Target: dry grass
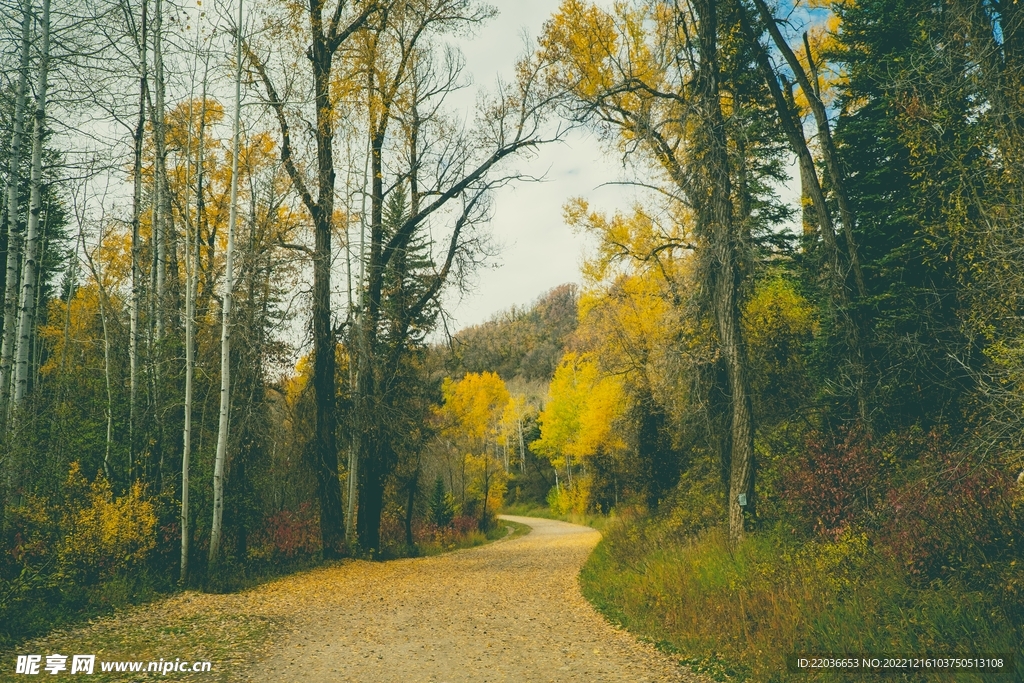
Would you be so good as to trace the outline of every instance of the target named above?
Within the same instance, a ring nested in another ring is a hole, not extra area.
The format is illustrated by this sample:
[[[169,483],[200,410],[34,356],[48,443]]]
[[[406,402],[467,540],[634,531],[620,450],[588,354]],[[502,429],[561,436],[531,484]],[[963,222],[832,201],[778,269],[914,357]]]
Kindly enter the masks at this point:
[[[653,525],[619,524],[610,529],[580,575],[584,594],[613,621],[677,654],[695,669],[721,680],[783,681],[842,680],[786,672],[786,656],[794,653],[908,655],[928,653],[953,655],[1010,653],[1020,650],[1014,631],[1000,607],[984,595],[951,585],[915,588],[869,550],[865,539],[851,536],[834,542],[799,545],[771,532],[753,536],[738,549],[731,549],[723,533],[716,529],[694,538],[676,538]],[[988,681],[979,675],[946,676],[931,674],[928,681]]]

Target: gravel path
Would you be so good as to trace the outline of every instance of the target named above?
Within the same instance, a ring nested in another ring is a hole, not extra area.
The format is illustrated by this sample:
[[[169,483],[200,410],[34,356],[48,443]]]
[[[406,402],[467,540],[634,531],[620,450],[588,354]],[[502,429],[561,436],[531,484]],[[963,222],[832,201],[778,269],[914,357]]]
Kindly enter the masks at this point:
[[[533,528],[527,535],[441,556],[379,563],[355,562],[312,572],[294,586],[287,578],[257,589],[262,599],[294,605],[288,630],[273,642],[262,661],[246,673],[252,681],[356,681],[361,683],[480,682],[697,681],[693,675],[681,670],[670,658],[609,625],[580,594],[576,574],[601,535],[586,527],[537,518],[507,517]]]

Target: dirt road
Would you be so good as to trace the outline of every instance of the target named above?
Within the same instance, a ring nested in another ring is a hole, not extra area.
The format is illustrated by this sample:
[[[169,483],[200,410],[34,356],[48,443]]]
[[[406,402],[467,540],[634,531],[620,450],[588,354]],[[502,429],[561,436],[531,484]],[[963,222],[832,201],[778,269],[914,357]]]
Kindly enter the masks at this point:
[[[137,661],[143,669],[112,669],[108,671],[145,671],[150,662],[209,661],[213,668],[207,672],[170,674],[165,680],[210,683],[357,682],[361,683],[638,682],[699,680],[664,655],[609,625],[580,595],[577,572],[601,536],[594,529],[550,520],[508,517],[533,528],[530,533],[475,548],[432,557],[382,562],[348,561],[286,576],[238,593],[219,595],[188,591],[21,644],[15,652],[0,653],[0,681],[22,681],[15,671],[15,654],[94,654],[98,662]],[[97,673],[96,680],[126,683],[165,678],[159,674]]]
[[[533,527],[528,535],[442,556],[383,563],[352,563],[316,572],[301,583],[305,595],[292,596],[302,607],[287,636],[274,642],[265,659],[247,675],[257,681],[354,681],[369,683],[560,681],[574,682],[695,680],[664,655],[611,627],[581,596],[576,578],[580,567],[600,537],[593,529],[551,520],[511,517],[507,518]],[[289,591],[287,579],[263,588]]]

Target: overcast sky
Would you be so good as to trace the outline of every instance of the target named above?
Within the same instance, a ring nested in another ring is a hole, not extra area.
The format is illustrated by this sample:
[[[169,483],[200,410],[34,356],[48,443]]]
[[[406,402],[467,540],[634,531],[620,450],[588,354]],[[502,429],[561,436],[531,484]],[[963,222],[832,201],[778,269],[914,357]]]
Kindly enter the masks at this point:
[[[570,197],[583,196],[599,209],[627,208],[631,202],[632,192],[620,186],[599,187],[624,178],[621,166],[614,155],[604,155],[596,137],[579,132],[570,136],[565,143],[549,146],[520,168],[534,175],[545,177],[545,182],[520,184],[500,190],[496,195],[491,230],[497,242],[503,246],[494,266],[479,270],[476,291],[462,299],[449,302],[455,318],[454,329],[483,322],[494,314],[515,304],[527,304],[552,287],[568,282],[580,282],[579,266],[585,242],[584,238],[573,234],[562,220],[562,206]],[[493,89],[498,76],[511,81],[515,61],[524,51],[523,31],[535,38],[541,33],[542,25],[558,7],[558,0],[491,0],[501,13],[473,37],[458,41],[476,88]],[[469,107],[476,98],[472,89],[460,95],[459,102]]]

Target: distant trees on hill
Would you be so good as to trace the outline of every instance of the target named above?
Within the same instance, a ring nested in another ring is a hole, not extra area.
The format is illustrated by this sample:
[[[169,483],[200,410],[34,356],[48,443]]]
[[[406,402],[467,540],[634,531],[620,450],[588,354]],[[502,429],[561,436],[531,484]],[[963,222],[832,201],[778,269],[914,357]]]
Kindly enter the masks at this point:
[[[507,381],[517,377],[527,381],[549,381],[558,365],[568,339],[577,327],[577,313],[579,294],[577,285],[569,283],[558,286],[543,295],[531,306],[515,306],[497,315],[489,321],[460,331],[452,339],[449,369],[453,376],[491,371]]]

